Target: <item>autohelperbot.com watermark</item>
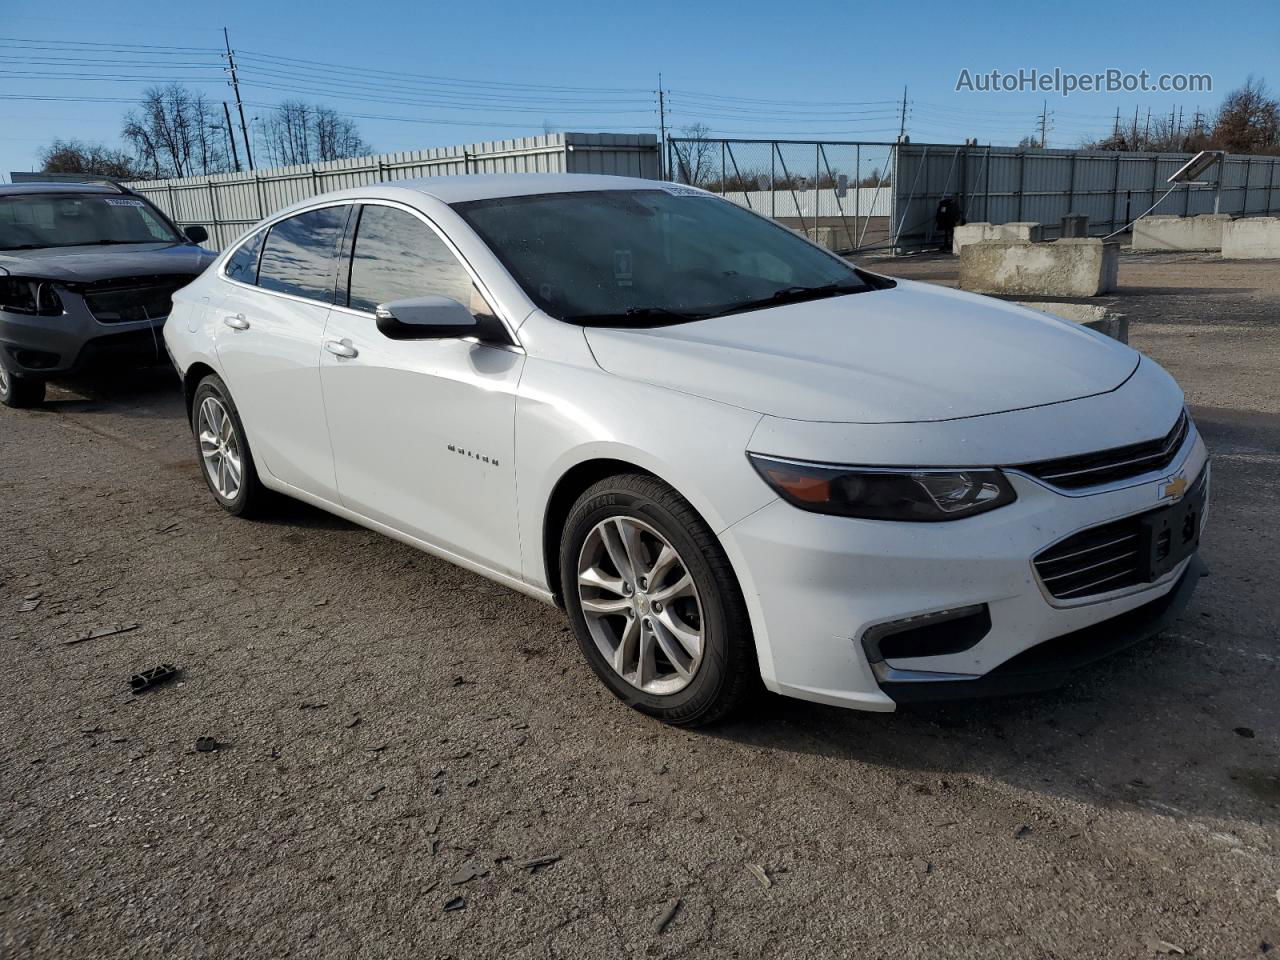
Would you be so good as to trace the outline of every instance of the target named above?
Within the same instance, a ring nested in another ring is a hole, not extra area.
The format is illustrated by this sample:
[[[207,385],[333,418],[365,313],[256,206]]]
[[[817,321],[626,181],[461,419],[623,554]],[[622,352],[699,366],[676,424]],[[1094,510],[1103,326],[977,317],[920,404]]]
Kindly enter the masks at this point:
[[[974,71],[963,67],[955,84],[955,92],[999,93],[1028,92],[1069,96],[1076,93],[1193,92],[1213,92],[1213,79],[1211,75],[1202,73],[1152,73],[1146,70],[1130,71],[1114,68],[1092,73],[1075,73],[1056,68],[1049,70],[1023,67],[1013,71]]]

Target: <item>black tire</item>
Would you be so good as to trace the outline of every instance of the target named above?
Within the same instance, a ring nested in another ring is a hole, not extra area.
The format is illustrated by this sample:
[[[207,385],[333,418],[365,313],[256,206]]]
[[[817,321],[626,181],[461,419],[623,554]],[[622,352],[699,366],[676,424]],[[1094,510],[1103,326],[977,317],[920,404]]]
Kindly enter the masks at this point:
[[[566,609],[583,653],[597,676],[617,697],[641,712],[676,726],[706,726],[726,718],[762,688],[751,628],[743,596],[721,544],[693,507],[670,487],[650,475],[626,474],[603,479],[584,492],[571,510],[561,538],[559,562]],[[655,530],[675,549],[695,585],[700,602],[703,651],[700,664],[685,688],[669,695],[653,695],[628,682],[614,670],[591,636],[578,591],[578,561],[589,534],[602,520],[617,516],[635,518]]]
[[[36,407],[44,403],[46,386],[43,379],[18,376],[10,372],[6,365],[0,373],[0,402],[11,408],[20,409]],[[5,362],[0,359],[0,366]]]
[[[209,374],[198,385],[193,396],[191,415],[191,426],[201,473],[216,501],[228,512],[238,517],[249,518],[261,516],[269,512],[272,497],[270,492],[261,484],[254,465],[251,449],[235,402],[225,384],[216,374]],[[199,434],[200,412],[205,401],[210,398],[216,399],[227,412],[238,449],[242,466],[241,482],[234,496],[226,498],[216,487],[204,460]]]

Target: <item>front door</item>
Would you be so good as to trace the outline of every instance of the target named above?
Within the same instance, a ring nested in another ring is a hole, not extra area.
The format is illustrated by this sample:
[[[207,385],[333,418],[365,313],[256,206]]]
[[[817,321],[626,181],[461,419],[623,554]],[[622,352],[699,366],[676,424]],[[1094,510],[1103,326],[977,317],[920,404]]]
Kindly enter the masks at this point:
[[[375,326],[374,309],[380,303],[432,294],[456,298],[479,315],[491,312],[462,264],[432,227],[416,213],[390,205],[366,204],[362,209],[353,242],[348,298],[330,312],[321,359],[321,380],[341,502],[347,508],[469,560],[514,576],[520,575],[520,550],[516,523],[514,451],[515,395],[525,355],[509,344],[457,339],[411,341],[387,339]]]

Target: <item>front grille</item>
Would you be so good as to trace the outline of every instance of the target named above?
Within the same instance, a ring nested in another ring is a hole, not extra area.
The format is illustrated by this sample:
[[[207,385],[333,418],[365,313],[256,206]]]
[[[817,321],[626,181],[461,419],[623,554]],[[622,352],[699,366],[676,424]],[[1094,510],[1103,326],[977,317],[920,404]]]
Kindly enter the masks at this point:
[[[1173,462],[1189,431],[1189,421],[1185,410],[1166,435],[1159,439],[1093,453],[1026,464],[1014,467],[1056,487],[1067,489],[1081,489],[1124,480],[1165,469]]]
[[[1081,531],[1050,547],[1035,557],[1033,563],[1044,586],[1055,599],[1076,600],[1147,582],[1145,553],[1150,549],[1150,535],[1144,536],[1144,522],[1148,516],[1169,508],[1163,507]],[[1188,496],[1197,496],[1208,475],[1203,473]]]
[[[172,308],[172,294],[195,279],[195,275],[165,275],[157,276],[118,278],[90,283],[80,290],[89,310],[98,321],[104,323],[119,323],[161,319],[168,316]]]

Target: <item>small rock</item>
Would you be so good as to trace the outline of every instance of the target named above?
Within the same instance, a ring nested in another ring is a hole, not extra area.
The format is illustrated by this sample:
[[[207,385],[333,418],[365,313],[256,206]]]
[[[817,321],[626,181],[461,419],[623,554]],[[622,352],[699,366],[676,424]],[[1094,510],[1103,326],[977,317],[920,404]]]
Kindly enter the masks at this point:
[[[484,865],[477,861],[469,861],[456,870],[450,877],[450,882],[453,886],[467,883],[473,880],[487,875],[489,871]]]
[[[932,873],[932,864],[928,860],[921,858],[916,858],[914,862],[915,867],[918,872],[926,875]]]
[[[1032,828],[1028,825],[1022,824],[1014,831],[1014,839],[1020,839],[1028,835],[1032,832]]]
[[[1185,955],[1186,951],[1182,947],[1154,936],[1147,936],[1144,942],[1147,948],[1158,953],[1169,955]]]
[[[361,717],[358,713],[353,715],[352,719],[345,725],[347,729],[352,729],[361,723]]]
[[[450,899],[443,906],[443,912],[453,912],[465,910],[467,903],[466,898],[461,896]]]
[[[216,738],[208,736],[202,736],[197,739],[195,743],[195,751],[203,753],[214,752],[218,750],[220,745]]]
[[[655,935],[661,935],[672,922],[675,918],[682,905],[682,898],[674,898],[667,903],[654,925],[654,931]]]
[[[1239,726],[1234,728],[1233,732],[1242,737],[1247,739],[1251,739],[1255,737],[1255,731],[1251,728],[1243,726]]]
[[[365,800],[370,801],[375,799],[386,789],[385,785],[378,785],[370,790],[365,796]]]

